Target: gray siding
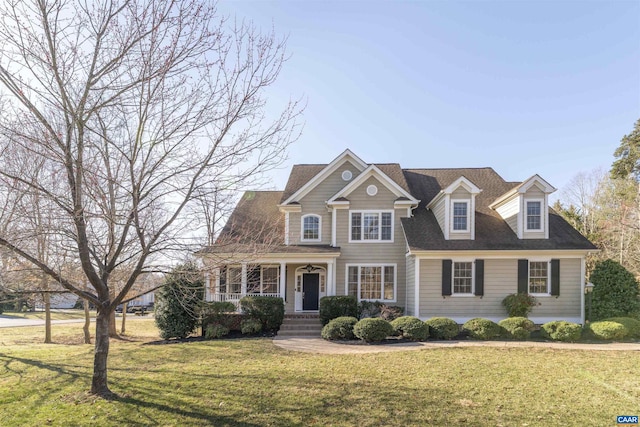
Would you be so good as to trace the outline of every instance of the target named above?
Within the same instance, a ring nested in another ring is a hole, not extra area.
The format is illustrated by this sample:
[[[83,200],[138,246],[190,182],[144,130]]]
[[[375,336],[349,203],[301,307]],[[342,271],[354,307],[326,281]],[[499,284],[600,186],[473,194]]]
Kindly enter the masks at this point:
[[[342,209],[337,211],[337,246],[340,247],[341,255],[336,264],[336,289],[338,295],[345,295],[346,273],[346,264],[396,264],[396,300],[395,304],[404,306],[406,295],[406,264],[405,260],[406,244],[400,222],[400,217],[406,217],[407,209],[394,209],[393,203],[397,197],[374,177],[368,179],[348,196],[350,203],[350,209]],[[393,242],[349,242],[350,231],[349,226],[350,211],[357,211],[360,210],[394,210]],[[378,194],[374,196],[366,195],[366,187],[372,184],[378,186]]]
[[[420,269],[420,317],[427,318],[439,316],[450,317],[460,322],[476,317],[482,317],[497,320],[507,317],[506,311],[501,304],[502,300],[506,295],[517,292],[517,259],[485,259],[484,269],[485,273],[484,294],[483,298],[475,296],[441,297],[442,260],[421,260]],[[560,270],[561,280],[559,297],[537,297],[541,305],[534,308],[529,317],[538,322],[553,320],[570,319],[574,321],[580,317],[581,286],[580,259],[560,259]]]
[[[331,212],[328,212],[326,202],[348,184],[351,181],[344,181],[341,176],[343,171],[348,170],[352,172],[354,180],[360,173],[350,162],[346,162],[342,166],[320,183],[308,194],[300,200],[301,208],[301,213],[289,213],[289,243],[293,245],[298,244],[331,244],[331,237],[332,221]],[[321,242],[301,242],[301,217],[308,214],[315,214],[321,216]]]
[[[445,225],[445,208],[446,198],[442,198],[433,208],[432,210],[437,221],[441,229],[444,233]]]
[[[415,256],[406,257],[406,294],[405,315],[415,315]]]
[[[497,211],[506,222],[517,236],[517,226],[519,210],[519,198],[517,197],[512,200],[496,209]]]

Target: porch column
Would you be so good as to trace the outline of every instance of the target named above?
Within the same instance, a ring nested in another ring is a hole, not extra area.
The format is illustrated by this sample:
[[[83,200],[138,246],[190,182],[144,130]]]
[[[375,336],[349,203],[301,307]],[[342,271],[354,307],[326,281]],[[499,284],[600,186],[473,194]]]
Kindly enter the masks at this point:
[[[211,276],[209,271],[205,272],[205,301],[210,301],[212,300],[211,289]]]
[[[241,263],[241,295],[244,295],[243,296],[247,294],[247,263]]]
[[[214,271],[214,276],[215,284],[214,282],[215,290],[215,294],[219,294],[220,292],[220,268],[215,268]]]
[[[414,299],[415,311],[414,316],[420,318],[420,259],[416,255],[415,259],[414,286]]]
[[[334,260],[332,260],[327,263],[327,287],[326,294],[329,296],[335,296],[336,294],[335,282],[334,273]]]
[[[280,295],[284,302],[285,300],[286,302],[286,262],[281,262],[280,265]]]

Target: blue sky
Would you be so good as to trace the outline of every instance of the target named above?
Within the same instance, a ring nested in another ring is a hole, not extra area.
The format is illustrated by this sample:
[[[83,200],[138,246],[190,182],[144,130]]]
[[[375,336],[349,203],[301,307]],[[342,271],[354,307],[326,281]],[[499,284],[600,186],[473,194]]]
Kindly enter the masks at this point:
[[[518,181],[538,173],[561,191],[577,173],[609,166],[622,136],[629,133],[640,116],[640,1],[470,1],[406,1],[392,2],[370,1],[221,1],[220,12],[253,21],[256,26],[287,36],[290,58],[268,96],[277,105],[287,99],[303,96],[307,101],[304,135],[290,148],[288,163],[271,174],[273,188],[283,189],[291,166],[298,163],[328,163],[348,147],[368,163],[398,162],[405,168],[492,167],[507,180]]]

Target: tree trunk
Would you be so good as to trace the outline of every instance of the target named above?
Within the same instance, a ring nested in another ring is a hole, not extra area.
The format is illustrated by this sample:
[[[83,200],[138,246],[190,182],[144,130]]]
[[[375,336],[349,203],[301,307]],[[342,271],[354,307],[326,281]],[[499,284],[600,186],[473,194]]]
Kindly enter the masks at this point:
[[[128,302],[127,304],[126,302],[122,304],[122,318],[120,334],[125,334],[125,326],[126,322],[127,310]]]
[[[119,336],[117,332],[115,310],[114,310],[110,312],[108,319],[109,319],[108,326],[108,331],[109,337],[116,338],[120,337]],[[110,298],[112,301],[115,297],[115,293],[113,289],[109,291]]]
[[[83,301],[83,305],[85,318],[85,322],[83,327],[84,341],[85,344],[91,344],[90,331],[90,318],[89,301],[85,299]]]
[[[45,338],[44,343],[52,343],[51,330],[51,313],[50,294],[46,291],[43,296],[45,313]]]
[[[108,389],[107,374],[107,361],[109,349],[109,343],[110,339],[109,334],[110,313],[99,307],[97,312],[96,323],[94,366],[91,389],[91,393],[104,397],[108,397],[112,396],[112,392]]]

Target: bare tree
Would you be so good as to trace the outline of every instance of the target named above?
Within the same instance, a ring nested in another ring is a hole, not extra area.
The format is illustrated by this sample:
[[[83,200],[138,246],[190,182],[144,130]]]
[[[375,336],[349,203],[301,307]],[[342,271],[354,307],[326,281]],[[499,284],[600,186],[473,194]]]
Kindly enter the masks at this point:
[[[17,184],[17,191],[36,193],[55,207],[54,245],[73,251],[81,266],[84,278],[79,282],[42,259],[9,231],[0,236],[0,244],[35,265],[66,289],[95,304],[97,310],[92,394],[111,396],[107,378],[107,360],[109,349],[109,317],[142,273],[160,270],[178,253],[189,247],[191,220],[188,208],[201,188],[226,188],[225,182],[239,183],[282,163],[287,145],[298,137],[300,108],[296,102],[289,102],[278,115],[267,114],[265,89],[275,81],[285,60],[285,41],[276,39],[275,34],[259,35],[250,24],[230,22],[218,16],[214,5],[196,0],[105,0],[90,2],[56,0],[7,0],[0,12],[0,86],[4,104],[0,127],[0,175]],[[39,181],[8,154],[15,144],[28,151],[31,161],[42,161],[57,184],[51,187]],[[122,286],[112,297],[113,279],[123,269],[127,270]]]

